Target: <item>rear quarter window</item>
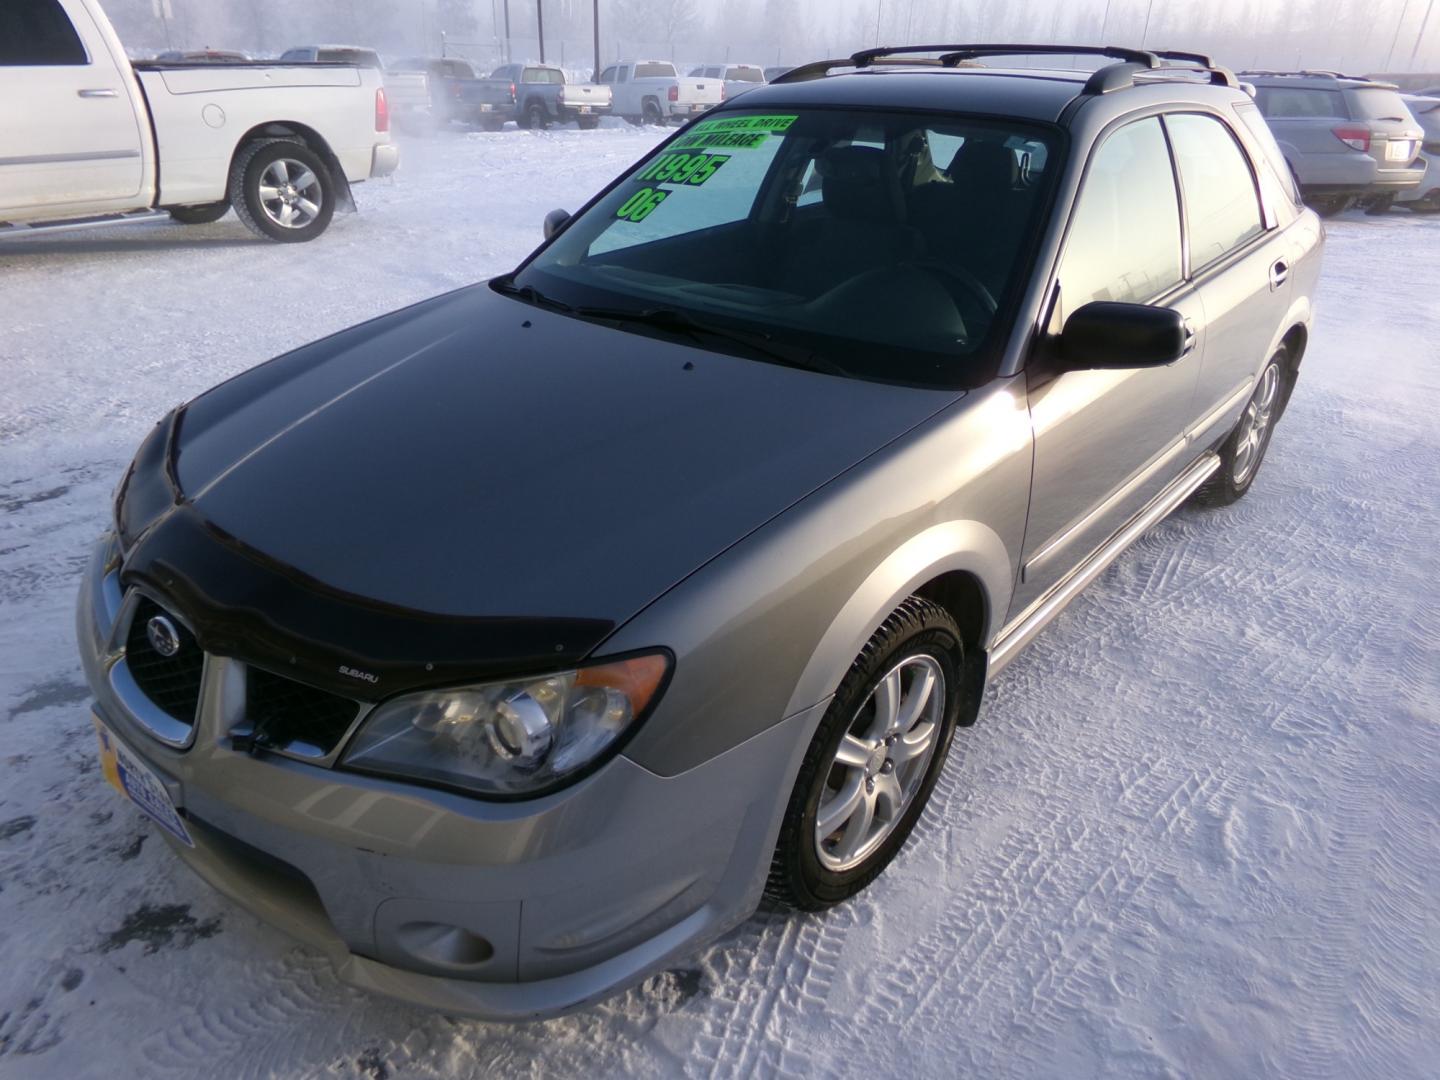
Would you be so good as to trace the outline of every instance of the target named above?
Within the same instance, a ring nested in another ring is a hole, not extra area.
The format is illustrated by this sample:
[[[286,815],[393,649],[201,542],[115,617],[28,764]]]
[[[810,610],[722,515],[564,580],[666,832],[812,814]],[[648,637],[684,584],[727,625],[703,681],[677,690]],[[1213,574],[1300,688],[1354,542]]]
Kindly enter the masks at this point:
[[[1402,122],[1408,122],[1410,115],[1406,104],[1397,91],[1378,87],[1354,89],[1349,92],[1354,118],[1366,120],[1398,120]]]
[[[1248,159],[1228,128],[1215,117],[1198,114],[1173,114],[1165,117],[1182,180],[1192,268],[1201,268],[1241,246],[1264,230],[1255,181]]]
[[[1261,149],[1264,159],[1264,167],[1261,172],[1261,184],[1267,198],[1286,199],[1297,207],[1301,202],[1301,196],[1292,170],[1266,121],[1254,104],[1242,103],[1235,106],[1234,111]]]
[[[1338,90],[1302,87],[1258,87],[1256,99],[1262,112],[1269,118],[1331,118],[1350,119],[1350,113],[1345,103],[1344,94]]]

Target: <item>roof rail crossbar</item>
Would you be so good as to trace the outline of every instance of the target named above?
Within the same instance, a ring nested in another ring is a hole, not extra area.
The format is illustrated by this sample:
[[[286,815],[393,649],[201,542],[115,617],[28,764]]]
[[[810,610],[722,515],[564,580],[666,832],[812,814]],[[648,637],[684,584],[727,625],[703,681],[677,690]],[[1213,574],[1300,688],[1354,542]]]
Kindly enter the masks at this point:
[[[1207,54],[1176,50],[1155,50],[1155,54],[1164,60],[1185,62],[1195,64],[1198,68],[1209,72],[1211,84],[1238,88],[1238,81],[1233,71],[1226,67],[1219,65]]]
[[[1159,66],[1158,60],[1149,51],[1117,47],[1049,44],[987,43],[960,43],[879,47],[854,53],[850,59],[855,67],[865,67],[881,58],[928,53],[942,53],[942,63],[951,66],[961,61],[987,56],[1024,55],[1098,55],[1117,60],[1139,63],[1149,67]]]
[[[822,77],[837,68],[856,68],[852,57],[845,57],[812,62],[793,69],[770,81],[771,85],[791,82],[806,81]],[[880,65],[891,64],[911,66],[939,66],[941,62],[937,58],[918,57],[903,59],[899,58],[879,57],[872,61],[872,65]]]

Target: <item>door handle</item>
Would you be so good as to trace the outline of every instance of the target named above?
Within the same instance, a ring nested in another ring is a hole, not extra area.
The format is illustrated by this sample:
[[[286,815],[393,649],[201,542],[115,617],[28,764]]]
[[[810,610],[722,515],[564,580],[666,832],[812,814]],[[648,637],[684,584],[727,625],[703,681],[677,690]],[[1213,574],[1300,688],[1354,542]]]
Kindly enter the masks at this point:
[[[94,88],[90,89],[82,89],[77,91],[77,96],[88,99],[99,98],[114,98],[118,96],[117,90],[110,88]]]
[[[1181,356],[1186,356],[1193,352],[1196,341],[1196,330],[1192,320],[1186,317],[1183,322],[1184,335]]]
[[[1288,264],[1283,260],[1278,260],[1270,267],[1270,282],[1272,290],[1277,289],[1283,285],[1288,278],[1289,268]]]

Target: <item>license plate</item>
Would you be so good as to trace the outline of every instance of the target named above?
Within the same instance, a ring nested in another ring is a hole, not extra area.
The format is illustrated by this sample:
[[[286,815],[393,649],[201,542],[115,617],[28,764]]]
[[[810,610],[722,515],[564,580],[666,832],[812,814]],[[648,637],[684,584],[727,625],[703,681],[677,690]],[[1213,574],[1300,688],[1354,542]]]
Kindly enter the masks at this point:
[[[1413,142],[1408,140],[1392,141],[1387,143],[1386,154],[1386,161],[1408,161],[1413,155]]]
[[[591,107],[587,105],[585,106],[580,106],[578,111],[582,114],[589,114],[591,111]]]
[[[145,765],[129,751],[98,717],[92,715],[99,741],[99,751],[102,771],[107,781],[161,827],[185,845],[193,847],[194,843],[174,805],[163,782]]]
[[[488,104],[481,104],[479,107],[479,111],[486,112],[492,111],[492,105]]]

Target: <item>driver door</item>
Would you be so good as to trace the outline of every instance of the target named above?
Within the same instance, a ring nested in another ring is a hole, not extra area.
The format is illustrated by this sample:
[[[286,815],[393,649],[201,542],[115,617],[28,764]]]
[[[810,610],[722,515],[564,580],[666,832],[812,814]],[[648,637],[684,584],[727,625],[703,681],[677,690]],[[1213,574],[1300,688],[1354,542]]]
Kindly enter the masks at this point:
[[[1099,300],[1156,304],[1181,311],[1195,332],[1190,351],[1169,366],[1027,373],[1035,450],[1032,495],[1021,568],[1010,616],[1017,619],[1148,503],[1189,464],[1184,433],[1192,414],[1203,347],[1203,310],[1184,273],[1179,198],[1168,144],[1159,118],[1152,116],[1115,129],[1092,154],[1073,213],[1056,282],[1058,290],[1050,330],[1057,334],[1067,316],[1088,302]]]

